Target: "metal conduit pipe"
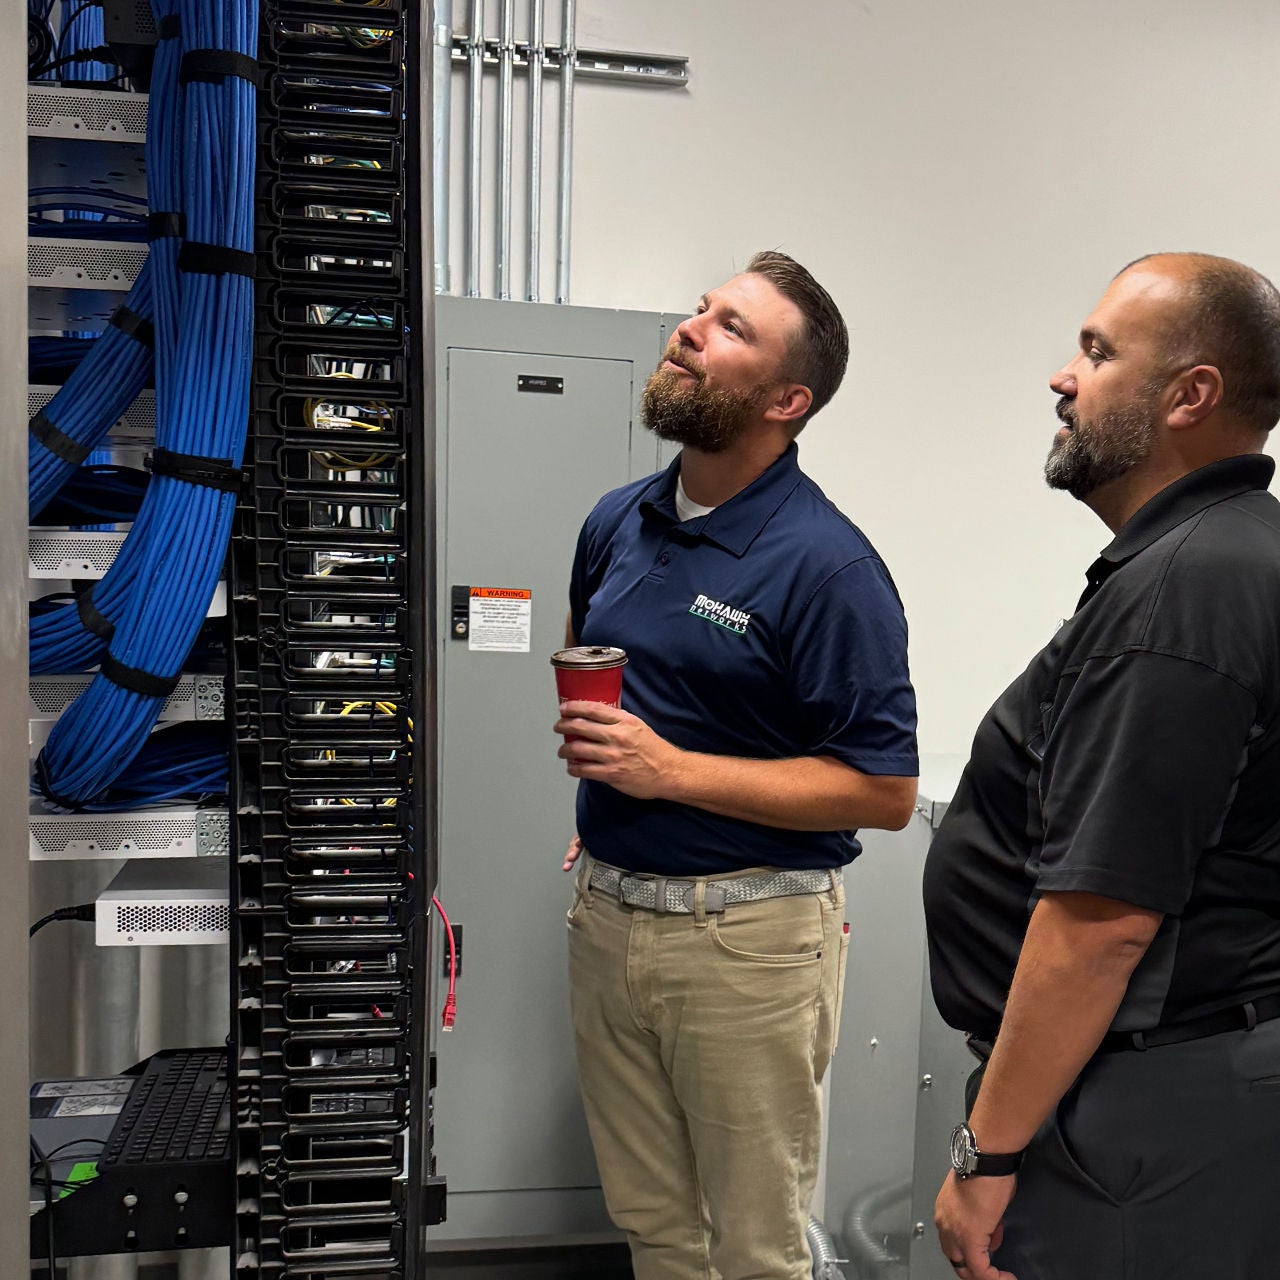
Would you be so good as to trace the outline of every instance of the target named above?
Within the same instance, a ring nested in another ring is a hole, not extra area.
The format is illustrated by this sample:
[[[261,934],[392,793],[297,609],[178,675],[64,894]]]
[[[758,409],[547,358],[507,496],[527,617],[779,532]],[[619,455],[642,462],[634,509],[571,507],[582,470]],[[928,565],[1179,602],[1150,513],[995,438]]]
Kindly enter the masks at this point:
[[[452,0],[434,0],[432,71],[432,155],[434,206],[433,233],[434,289],[436,293],[448,293],[451,287],[450,258],[450,177],[452,38]]]
[[[540,215],[541,211],[543,103],[542,96],[545,54],[543,39],[544,0],[530,0],[530,32],[527,56],[529,69],[528,188],[527,234],[528,254],[526,281],[526,299],[531,302],[540,301]]]
[[[499,51],[499,181],[497,297],[502,300],[510,300],[510,268],[512,205],[512,151],[514,67],[516,50],[514,39],[514,0],[502,0]]]
[[[810,1217],[806,1230],[806,1235],[813,1261],[812,1270],[813,1280],[846,1280],[838,1265],[839,1261],[833,1241],[825,1227],[816,1217]]]
[[[561,93],[559,171],[559,206],[556,302],[567,305],[569,299],[571,208],[572,204],[572,145],[575,65],[576,61],[576,0],[564,0],[561,47]]]
[[[844,1236],[856,1280],[860,1280],[864,1277],[885,1275],[890,1267],[903,1261],[886,1243],[882,1233],[876,1231],[872,1225],[874,1219],[891,1206],[909,1197],[913,1188],[910,1181],[873,1186],[851,1203],[844,1220]]]
[[[466,213],[468,226],[467,263],[465,290],[467,297],[480,297],[481,212],[482,110],[484,51],[484,0],[471,0],[467,41],[469,64],[468,160],[467,207]]]

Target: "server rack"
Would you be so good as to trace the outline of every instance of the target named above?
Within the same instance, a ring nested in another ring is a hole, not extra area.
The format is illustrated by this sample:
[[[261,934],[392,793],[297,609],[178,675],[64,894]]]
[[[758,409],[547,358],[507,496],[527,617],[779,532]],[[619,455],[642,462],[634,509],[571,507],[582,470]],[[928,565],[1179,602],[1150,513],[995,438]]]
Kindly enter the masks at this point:
[[[326,0],[264,0],[261,26],[255,361],[247,495],[238,510],[230,557],[232,767],[232,1085],[236,1111],[236,1274],[308,1280],[339,1276],[410,1280],[420,1275],[422,1228],[444,1217],[444,1186],[431,1165],[428,921],[435,878],[432,582],[428,472],[432,445],[423,375],[431,297],[423,287],[422,231],[429,216],[429,164],[422,164],[425,7],[408,0],[355,4]]]

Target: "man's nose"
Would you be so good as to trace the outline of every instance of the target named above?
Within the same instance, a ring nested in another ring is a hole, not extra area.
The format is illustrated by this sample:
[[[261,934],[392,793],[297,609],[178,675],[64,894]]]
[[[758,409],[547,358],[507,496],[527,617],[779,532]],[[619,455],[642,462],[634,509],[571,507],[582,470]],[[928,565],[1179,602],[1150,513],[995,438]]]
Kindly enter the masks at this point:
[[[1056,394],[1074,397],[1077,391],[1077,380],[1069,365],[1065,366],[1051,376],[1049,383],[1050,387]]]
[[[679,324],[674,335],[681,345],[695,349],[700,349],[704,341],[700,313],[688,317]]]

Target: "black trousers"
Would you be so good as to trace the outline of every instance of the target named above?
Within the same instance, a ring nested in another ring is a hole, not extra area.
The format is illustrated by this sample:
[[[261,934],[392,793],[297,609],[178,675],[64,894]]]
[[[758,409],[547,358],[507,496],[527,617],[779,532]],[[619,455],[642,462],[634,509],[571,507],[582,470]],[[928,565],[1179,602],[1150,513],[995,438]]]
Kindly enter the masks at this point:
[[[1254,1028],[1149,1050],[1102,1054],[1092,1060],[1030,1145],[1005,1222],[1005,1238],[993,1261],[1022,1280],[1276,1280],[1280,1271],[1280,1025],[1280,1018]]]

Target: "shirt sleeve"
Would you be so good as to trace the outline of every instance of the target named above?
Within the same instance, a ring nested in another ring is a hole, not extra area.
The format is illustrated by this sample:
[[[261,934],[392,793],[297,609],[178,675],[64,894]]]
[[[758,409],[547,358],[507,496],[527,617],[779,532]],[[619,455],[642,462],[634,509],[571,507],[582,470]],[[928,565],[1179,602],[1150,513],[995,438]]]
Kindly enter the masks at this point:
[[[875,557],[865,557],[841,568],[824,582],[805,608],[791,648],[792,688],[802,710],[810,754],[831,756],[865,773],[877,775],[914,776],[918,774],[915,695],[910,682],[907,659],[907,626],[901,602],[885,567]]]
[[[570,616],[573,635],[577,641],[581,639],[585,622],[587,607],[591,595],[595,588],[591,580],[591,551],[592,541],[591,534],[592,520],[590,516],[579,533],[570,577],[569,594]]]
[[[1044,837],[1038,866],[1031,867],[1038,890],[1092,892],[1167,914],[1179,914],[1190,896],[1201,852],[1217,844],[1251,740],[1257,735],[1255,698],[1248,690],[1204,663],[1158,652],[1142,651],[1092,659],[1074,676],[1071,689],[1056,696],[1057,718],[1046,729],[1039,795]]]

